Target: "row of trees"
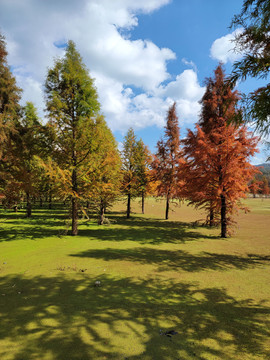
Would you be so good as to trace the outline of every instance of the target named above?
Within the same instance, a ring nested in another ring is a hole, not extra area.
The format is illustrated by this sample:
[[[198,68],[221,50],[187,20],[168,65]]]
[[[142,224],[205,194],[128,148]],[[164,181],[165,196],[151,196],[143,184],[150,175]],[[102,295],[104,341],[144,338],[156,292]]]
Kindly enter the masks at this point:
[[[235,119],[241,117],[241,111],[238,107],[239,95],[237,91],[233,91],[230,84],[226,82],[222,66],[220,64],[215,71],[213,78],[206,79],[206,91],[202,99],[202,111],[195,131],[189,130],[186,138],[181,141],[175,102],[168,111],[164,137],[157,144],[157,151],[148,167],[149,171],[148,181],[155,182],[155,195],[166,197],[166,205],[165,218],[168,219],[170,201],[174,199],[186,199],[196,207],[206,209],[208,214],[207,221],[211,226],[217,223],[221,223],[221,236],[226,237],[228,233],[228,228],[233,221],[231,216],[239,209],[248,210],[241,205],[240,199],[244,197],[249,190],[248,184],[258,170],[249,163],[249,158],[255,154],[258,139],[248,132],[246,126],[234,124]],[[136,157],[132,153],[132,143],[135,150],[135,143],[131,129],[124,145],[129,163],[129,170],[135,169]],[[128,218],[130,211],[130,190],[136,182],[132,176],[127,179],[128,189]]]
[[[45,84],[45,95],[48,121],[44,126],[39,119],[34,104],[28,103],[23,108],[19,104],[21,90],[17,86],[7,64],[5,45],[3,37],[1,37],[1,68],[0,101],[1,108],[0,119],[1,152],[0,157],[0,184],[5,197],[6,206],[16,206],[23,194],[26,200],[27,216],[31,217],[32,199],[39,197],[42,204],[42,199],[56,197],[63,200],[71,200],[72,235],[76,235],[78,231],[78,212],[83,209],[86,204],[99,209],[101,224],[103,221],[104,208],[118,192],[121,182],[121,160],[115,140],[103,117],[99,112],[100,107],[96,90],[85,66],[73,42],[69,41],[64,58],[55,60],[53,69],[49,69]]]
[[[233,124],[234,119],[242,115],[237,105],[240,98],[237,91],[233,91],[229,83],[225,81],[224,72],[220,64],[215,71],[213,78],[206,79],[206,91],[201,101],[202,107],[200,118],[195,131],[189,130],[186,138],[181,142],[179,138],[179,130],[175,108],[175,104],[169,109],[164,139],[158,142],[158,151],[155,156],[152,166],[155,178],[159,181],[158,194],[167,197],[166,218],[168,218],[169,201],[173,198],[184,198],[197,207],[206,209],[208,216],[207,220],[210,226],[216,223],[221,223],[221,236],[226,237],[228,233],[228,227],[232,222],[232,214],[240,208],[244,209],[240,201],[249,190],[247,185],[256,172],[256,168],[249,163],[249,158],[255,154],[258,139],[248,132],[245,126]]]
[[[270,190],[267,178],[264,175],[261,179],[261,180],[257,177],[259,176],[256,176],[250,181],[249,186],[249,190],[251,194],[252,194],[255,199],[256,195],[268,197],[270,193]]]
[[[202,111],[195,131],[189,131],[185,140],[181,141],[175,103],[168,110],[164,137],[158,142],[156,155],[152,155],[141,140],[137,140],[133,130],[129,130],[124,140],[122,155],[118,151],[116,142],[100,111],[97,92],[85,66],[72,40],[68,44],[64,58],[55,60],[53,68],[49,69],[45,84],[45,96],[48,121],[44,126],[39,120],[35,107],[30,102],[23,107],[19,106],[20,92],[7,64],[4,38],[1,37],[0,56],[1,66],[0,101],[0,139],[1,143],[0,164],[1,185],[7,205],[16,205],[24,192],[27,204],[27,216],[31,216],[31,202],[34,196],[41,199],[56,197],[65,201],[69,200],[71,205],[72,235],[78,234],[78,210],[85,212],[89,206],[99,212],[99,224],[103,223],[105,210],[120,194],[127,195],[127,217],[130,217],[132,197],[140,195],[142,199],[142,212],[144,212],[144,199],[146,194],[152,191],[155,195],[166,197],[166,207],[165,218],[168,219],[170,200],[175,199],[187,199],[189,203],[207,210],[209,224],[221,223],[221,236],[226,237],[233,212],[241,206],[239,199],[248,191],[248,182],[257,170],[247,162],[256,150],[257,139],[250,134],[244,126],[233,125],[233,121],[242,115],[238,107],[239,95],[225,80],[222,66],[218,66],[213,77],[208,79],[205,95],[202,100]]]

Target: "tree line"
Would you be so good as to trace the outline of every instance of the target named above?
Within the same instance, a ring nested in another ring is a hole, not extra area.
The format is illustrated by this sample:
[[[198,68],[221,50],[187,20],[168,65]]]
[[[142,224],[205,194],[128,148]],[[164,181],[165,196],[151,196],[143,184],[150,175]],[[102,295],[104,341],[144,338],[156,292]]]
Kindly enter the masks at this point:
[[[137,140],[133,128],[129,129],[123,143],[123,151],[119,151],[113,135],[100,111],[100,106],[96,89],[87,69],[73,42],[69,40],[63,58],[55,60],[53,67],[48,71],[45,83],[45,94],[47,121],[44,125],[39,118],[35,106],[29,102],[23,106],[19,105],[21,92],[8,66],[5,39],[0,35],[0,190],[4,196],[3,205],[16,209],[23,195],[26,201],[26,216],[31,217],[33,199],[39,199],[41,207],[46,199],[51,207],[52,198],[69,203],[72,222],[71,235],[77,235],[79,212],[86,214],[89,208],[99,214],[99,224],[103,224],[105,212],[117,198],[125,196],[127,200],[127,219],[131,214],[131,202],[133,197],[141,196],[142,212],[144,214],[144,199],[147,194],[166,198],[165,220],[169,218],[170,203],[175,200],[185,200],[196,207],[205,209],[207,213],[207,223],[211,226],[220,224],[222,238],[228,236],[230,226],[233,222],[233,214],[239,209],[246,210],[240,201],[250,189],[253,177],[259,171],[249,163],[249,158],[255,154],[258,140],[243,124],[243,108],[239,107],[240,95],[234,88],[234,82],[226,79],[222,65],[218,65],[212,77],[206,79],[206,90],[201,102],[201,112],[194,131],[189,130],[185,139],[180,139],[180,132],[175,102],[168,109],[164,134],[157,144],[157,151],[152,155],[141,139]],[[234,81],[236,74],[239,64],[235,66]]]

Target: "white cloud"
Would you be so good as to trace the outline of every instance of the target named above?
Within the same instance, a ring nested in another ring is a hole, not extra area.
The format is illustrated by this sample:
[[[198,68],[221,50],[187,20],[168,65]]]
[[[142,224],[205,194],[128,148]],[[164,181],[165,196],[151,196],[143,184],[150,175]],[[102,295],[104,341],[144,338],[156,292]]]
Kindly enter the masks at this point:
[[[75,42],[84,62],[90,70],[90,74],[95,78],[101,104],[108,123],[112,130],[124,131],[131,126],[138,129],[154,125],[163,127],[168,106],[174,101],[178,102],[179,115],[185,122],[195,122],[199,106],[198,101],[202,96],[204,89],[199,84],[196,71],[192,69],[186,70],[172,79],[167,70],[167,62],[176,58],[174,52],[167,48],[160,48],[151,41],[142,39],[131,40],[129,34],[133,27],[138,25],[137,14],[142,13],[149,13],[167,4],[171,0],[83,0],[79,2],[72,0],[23,0],[0,0],[1,11],[0,20],[3,32],[6,36],[9,54],[9,62],[15,69],[15,74],[19,84],[24,90],[23,101],[29,100],[34,102],[40,109],[44,109],[42,86],[45,80],[47,68],[52,66],[54,57],[63,55],[63,50],[56,45],[71,39]],[[185,62],[189,66],[196,66],[191,62]],[[135,87],[137,92],[132,92]]]
[[[240,29],[236,29],[235,31],[222,37],[215,40],[212,45],[210,50],[210,54],[213,59],[217,59],[223,63],[231,62],[231,63],[241,58],[242,54],[234,50],[235,46],[234,42],[235,36],[239,34],[239,33],[243,31]]]
[[[199,72],[198,71],[196,64],[192,61],[190,61],[185,58],[182,59],[183,64],[188,65],[186,66],[192,67],[195,72]]]
[[[175,101],[177,102],[177,110],[181,124],[185,123],[189,124],[197,121],[197,117],[200,110],[200,106],[198,102],[201,98],[206,88],[200,86],[198,81],[197,74],[192,70],[185,70],[182,74],[178,75],[175,80],[170,82],[165,86],[161,85],[150,93],[143,92],[137,95],[128,87],[124,87],[122,83],[101,74],[95,73],[96,83],[100,97],[100,101],[102,105],[102,110],[106,116],[107,121],[112,130],[119,130],[124,133],[131,126],[135,129],[139,129],[154,125],[160,128],[165,125],[166,112],[171,104]]]
[[[162,87],[160,91],[166,96],[176,99],[196,100],[200,99],[203,95],[204,89],[205,88],[201,87],[198,81],[197,73],[193,70],[189,69],[190,70],[184,70],[184,72],[176,76],[176,80],[169,83],[166,87]]]

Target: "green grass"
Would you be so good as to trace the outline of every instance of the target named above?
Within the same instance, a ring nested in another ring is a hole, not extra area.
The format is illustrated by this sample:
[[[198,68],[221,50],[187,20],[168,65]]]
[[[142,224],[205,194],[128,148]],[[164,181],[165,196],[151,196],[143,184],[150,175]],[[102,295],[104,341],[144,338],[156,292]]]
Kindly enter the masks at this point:
[[[228,239],[219,239],[219,229],[196,226],[196,220],[204,219],[204,214],[184,205],[174,208],[169,221],[163,221],[164,203],[148,199],[146,205],[146,215],[134,213],[132,219],[126,220],[124,214],[124,204],[118,204],[110,215],[112,222],[110,226],[99,227],[93,222],[82,221],[78,237],[65,236],[65,215],[61,209],[49,210],[34,209],[33,219],[26,219],[22,213],[0,211],[0,360],[84,360],[88,359],[171,360],[207,359],[237,360],[270,359],[270,199],[250,199],[246,201],[252,209],[251,213],[239,215],[235,236]],[[159,333],[160,329],[178,331],[171,339]],[[139,212],[139,204],[135,203],[132,210]],[[96,279],[101,281],[101,287],[94,287]]]

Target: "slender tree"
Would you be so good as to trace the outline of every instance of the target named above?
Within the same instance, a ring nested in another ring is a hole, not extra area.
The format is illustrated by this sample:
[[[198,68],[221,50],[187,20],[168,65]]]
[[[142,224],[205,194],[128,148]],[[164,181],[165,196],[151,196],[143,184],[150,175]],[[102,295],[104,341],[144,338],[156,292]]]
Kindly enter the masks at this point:
[[[95,152],[92,156],[91,163],[86,166],[84,176],[89,180],[83,182],[81,188],[83,193],[82,196],[87,202],[89,207],[98,213],[99,219],[98,221],[99,225],[103,225],[104,221],[105,212],[113,203],[120,194],[121,178],[121,160],[115,139],[111,131],[108,127],[103,117],[99,116],[97,119],[97,127],[96,136],[97,148]]]
[[[28,102],[25,107],[22,108],[22,116],[14,124],[14,130],[10,135],[8,146],[8,155],[5,159],[4,166],[4,175],[6,179],[6,184],[5,191],[8,202],[11,206],[13,198],[13,202],[17,198],[17,202],[20,198],[20,193],[24,193],[25,195],[27,205],[26,208],[27,212],[26,213],[27,217],[30,217],[32,212],[32,198],[36,193],[36,189],[38,181],[40,169],[39,170],[34,156],[38,156],[41,150],[40,135],[42,132],[42,125],[39,121],[35,107],[32,103]],[[14,197],[15,193],[17,193],[16,197]]]
[[[144,209],[145,197],[147,192],[149,188],[150,178],[150,173],[149,173],[151,161],[151,154],[147,146],[145,146],[141,138],[137,143],[136,158],[137,177],[138,187],[138,192],[141,196],[142,214],[144,214]]]
[[[7,61],[7,56],[6,45],[4,37],[0,33],[0,188],[1,192],[5,192],[6,195],[9,195],[6,203],[12,202],[9,205],[16,203],[19,199],[18,198],[17,186],[12,187],[10,183],[9,190],[7,188],[8,183],[7,178],[8,163],[10,160],[10,137],[15,131],[15,121],[17,121],[20,115],[20,106],[19,104],[21,89],[17,86],[16,81],[9,68]]]
[[[4,37],[0,33],[0,143],[4,145],[4,142],[8,140],[9,135],[11,131],[14,131],[14,120],[18,118],[20,110],[19,100],[20,100],[21,89],[16,85],[16,81],[9,68],[7,61],[7,56],[6,45]],[[3,145],[0,148],[0,160],[3,150]]]
[[[262,180],[261,189],[261,194],[265,196],[265,197],[269,197],[268,196],[270,192],[270,190],[267,178],[264,176]]]
[[[249,185],[249,190],[250,192],[253,196],[253,198],[256,198],[256,194],[258,194],[260,189],[262,185],[262,182],[258,180],[254,177],[251,181]]]
[[[127,197],[127,218],[130,218],[131,210],[131,197],[137,196],[138,192],[137,163],[137,142],[136,137],[132,128],[131,127],[128,131],[123,143],[122,160],[123,186],[122,184],[123,192]]]
[[[152,162],[153,176],[154,180],[158,181],[157,190],[157,196],[166,196],[166,206],[165,219],[168,219],[169,215],[169,205],[172,198],[179,198],[179,189],[181,186],[181,174],[183,162],[183,155],[180,146],[180,136],[178,122],[178,118],[176,114],[176,102],[169,109],[167,115],[167,120],[164,138],[157,142],[157,151]]]
[[[89,75],[80,55],[76,49],[73,42],[69,40],[64,57],[56,60],[53,68],[48,71],[45,87],[47,110],[51,123],[55,128],[55,151],[57,154],[58,164],[60,168],[58,173],[61,172],[70,177],[66,184],[71,197],[72,211],[72,235],[77,235],[78,231],[79,182],[80,170],[90,161],[89,158],[95,149],[94,138],[95,119],[100,108],[95,87],[94,88],[93,80]]]
[[[214,78],[207,79],[207,89],[202,101],[202,114],[198,125],[195,132],[189,131],[185,144],[185,151],[188,169],[190,174],[188,180],[191,190],[194,194],[191,199],[193,202],[197,202],[198,206],[206,208],[210,214],[220,214],[221,233],[221,237],[227,237],[228,231],[228,226],[231,221],[231,215],[236,208],[241,207],[240,198],[245,197],[248,190],[248,182],[252,178],[256,171],[255,167],[249,164],[249,158],[256,152],[257,138],[251,136],[251,135],[244,126],[239,127],[230,123],[232,118],[238,114],[237,104],[239,97],[237,92],[231,90],[231,88],[224,78],[224,72],[220,64],[215,71]]]

